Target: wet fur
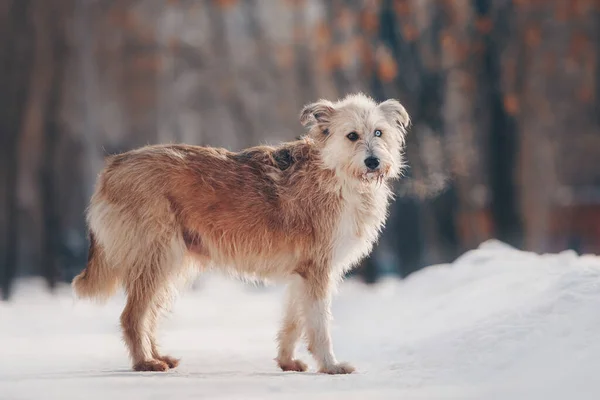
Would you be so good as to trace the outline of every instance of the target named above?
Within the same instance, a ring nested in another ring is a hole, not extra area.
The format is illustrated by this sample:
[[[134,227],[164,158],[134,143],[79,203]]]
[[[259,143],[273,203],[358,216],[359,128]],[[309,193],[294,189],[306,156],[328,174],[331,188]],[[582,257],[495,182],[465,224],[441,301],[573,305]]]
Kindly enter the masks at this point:
[[[135,370],[164,371],[177,365],[179,360],[160,354],[155,337],[157,321],[181,281],[191,273],[215,268],[252,278],[287,281],[289,285],[283,324],[278,336],[279,352],[276,361],[282,370],[305,371],[307,365],[294,358],[294,347],[303,335],[322,373],[351,373],[354,367],[337,361],[332,350],[329,327],[331,293],[344,274],[370,252],[386,219],[389,201],[392,197],[389,181],[399,176],[403,166],[402,150],[409,118],[401,104],[392,99],[379,104],[359,93],[334,103],[324,100],[305,106],[299,119],[309,132],[302,139],[277,146],[257,146],[237,153],[217,148],[182,145],[155,145],[112,156],[99,177],[87,214],[90,236],[89,260],[86,268],[72,283],[79,297],[106,298],[122,285],[128,297],[121,319],[123,333]],[[381,160],[381,169],[372,173],[366,170],[363,159],[372,154]],[[360,134],[360,140],[351,143],[346,136],[351,130]],[[383,130],[383,137],[372,136],[375,129]]]

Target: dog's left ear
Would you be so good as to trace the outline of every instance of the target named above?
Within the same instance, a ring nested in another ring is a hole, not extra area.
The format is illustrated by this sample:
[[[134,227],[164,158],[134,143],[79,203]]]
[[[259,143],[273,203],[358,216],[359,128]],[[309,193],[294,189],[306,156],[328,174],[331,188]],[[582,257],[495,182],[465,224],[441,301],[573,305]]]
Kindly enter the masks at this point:
[[[379,107],[387,119],[395,126],[404,133],[406,133],[411,121],[409,116],[406,110],[402,104],[398,101],[394,99],[389,99],[379,104],[378,108]]]
[[[316,123],[320,125],[326,125],[330,120],[335,110],[333,105],[334,104],[327,100],[320,100],[320,101],[306,105],[302,110],[300,116],[300,121],[303,126],[308,126]]]

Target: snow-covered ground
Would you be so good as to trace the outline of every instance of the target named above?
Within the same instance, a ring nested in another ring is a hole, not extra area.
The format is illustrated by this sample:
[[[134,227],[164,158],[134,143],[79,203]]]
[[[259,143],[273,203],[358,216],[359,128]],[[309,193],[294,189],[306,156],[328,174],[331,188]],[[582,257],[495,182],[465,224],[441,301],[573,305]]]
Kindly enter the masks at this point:
[[[162,325],[161,342],[165,353],[183,357],[180,367],[167,373],[132,373],[117,325],[124,298],[118,295],[103,306],[74,300],[68,287],[62,288],[55,297],[47,294],[38,280],[19,282],[13,302],[0,305],[0,400],[40,399],[191,399],[214,398],[260,399],[335,399],[599,399],[600,391],[600,257],[575,255],[569,252],[556,255],[539,255],[517,251],[497,242],[488,242],[451,264],[428,267],[404,281],[389,279],[371,288],[353,280],[344,283],[334,302],[334,344],[339,360],[352,362],[359,372],[341,377],[316,374],[314,364],[303,348],[300,356],[311,364],[311,373],[283,373],[276,368],[274,339],[281,312],[282,287],[259,288],[219,277],[201,277],[197,289],[184,292]]]

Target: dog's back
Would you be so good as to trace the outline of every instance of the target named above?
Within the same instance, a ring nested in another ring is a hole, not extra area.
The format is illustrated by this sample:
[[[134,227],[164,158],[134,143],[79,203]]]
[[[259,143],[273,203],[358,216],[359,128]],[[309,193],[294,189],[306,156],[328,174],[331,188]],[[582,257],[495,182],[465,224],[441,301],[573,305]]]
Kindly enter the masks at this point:
[[[339,195],[331,185],[333,176],[320,168],[308,141],[302,140],[277,147],[260,146],[236,153],[220,149],[179,145],[152,146],[111,157],[99,178],[87,214],[90,233],[90,249],[88,267],[74,282],[76,293],[83,297],[105,297],[113,293],[119,281],[127,287],[148,269],[153,279],[168,279],[190,256],[200,268],[217,266],[260,277],[274,277],[288,275],[301,253],[317,251],[330,240],[335,218],[339,211]]]

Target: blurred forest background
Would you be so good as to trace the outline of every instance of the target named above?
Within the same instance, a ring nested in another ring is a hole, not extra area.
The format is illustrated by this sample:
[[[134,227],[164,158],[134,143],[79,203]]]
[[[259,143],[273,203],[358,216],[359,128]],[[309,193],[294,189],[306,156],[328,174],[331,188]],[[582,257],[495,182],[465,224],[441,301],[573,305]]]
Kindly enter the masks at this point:
[[[320,98],[335,99],[360,89],[379,100],[393,97],[403,102],[414,120],[407,149],[410,166],[407,178],[396,186],[399,194],[380,244],[358,272],[370,283],[381,273],[393,272],[404,276],[429,264],[449,261],[488,238],[497,238],[520,248],[540,252],[568,249],[600,253],[600,1],[590,0],[44,0],[0,0],[0,279],[3,297],[8,299],[15,276],[44,275],[51,289],[59,281],[68,281],[86,265],[87,245],[84,211],[105,156],[151,143],[178,142],[226,147],[233,150],[261,143],[291,140],[303,133],[297,118],[302,105]]]

